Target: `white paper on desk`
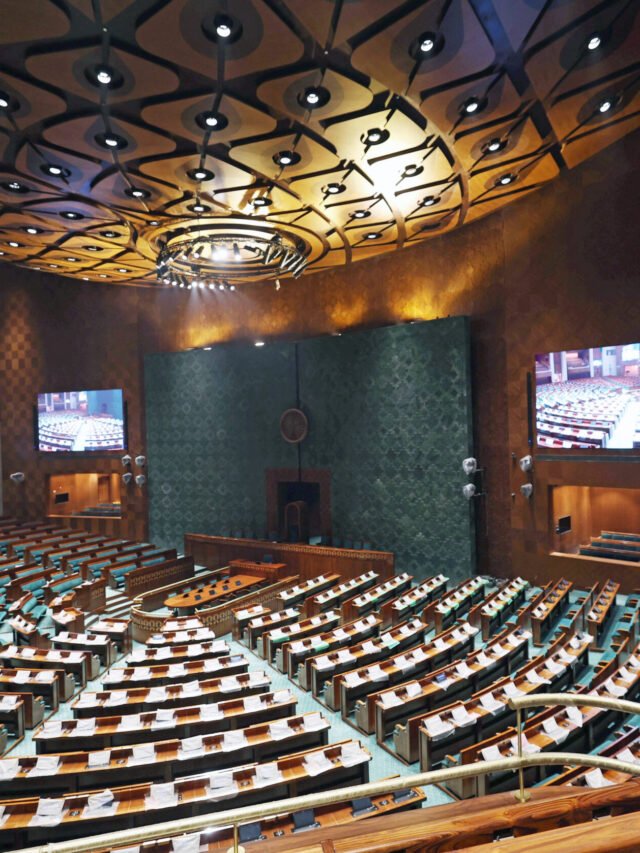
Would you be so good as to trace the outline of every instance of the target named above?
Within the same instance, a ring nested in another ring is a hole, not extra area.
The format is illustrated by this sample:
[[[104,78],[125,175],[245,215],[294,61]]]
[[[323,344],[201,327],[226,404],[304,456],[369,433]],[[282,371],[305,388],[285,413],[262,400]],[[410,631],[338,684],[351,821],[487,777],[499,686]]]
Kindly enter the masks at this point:
[[[149,667],[136,667],[133,672],[131,676],[131,681],[138,681],[148,679],[150,676],[150,671]],[[122,669],[121,672],[125,672]]]
[[[17,683],[25,683],[29,681],[31,677],[31,671],[24,669],[17,669],[13,680]]]
[[[348,663],[353,661],[357,658],[347,649],[342,649],[337,652],[338,663]]]
[[[362,651],[367,654],[374,654],[378,652],[378,648],[372,640],[368,640],[362,643]]]
[[[414,698],[422,694],[422,687],[417,681],[408,682],[405,686],[405,692],[409,698]]]
[[[458,726],[463,726],[471,724],[480,716],[474,712],[468,712],[464,705],[459,705],[451,708],[451,714],[454,721]]]
[[[466,635],[457,627],[452,630],[451,637],[457,642],[462,642],[466,639]]]
[[[205,672],[214,672],[220,670],[223,666],[218,658],[208,658],[203,661],[203,667]]]
[[[275,721],[269,725],[269,731],[270,737],[274,740],[281,740],[286,738],[293,734],[293,731],[286,721]]]
[[[444,735],[454,730],[454,726],[450,723],[443,721],[439,714],[436,714],[431,717],[427,717],[424,721],[425,728],[426,728],[429,735],[434,738]]]
[[[382,669],[378,664],[371,666],[367,669],[367,673],[368,677],[371,681],[383,681],[388,680],[388,676]]]
[[[380,694],[379,698],[382,704],[385,709],[390,708],[404,704],[404,700],[399,697],[394,691],[388,691]]]
[[[576,657],[570,654],[562,647],[557,653],[557,655],[564,664],[571,664],[576,661]]]
[[[550,658],[545,661],[545,666],[554,676],[564,671],[565,667],[560,663]]]
[[[317,731],[325,728],[327,724],[320,712],[312,712],[304,716],[304,725],[305,731]]]
[[[601,768],[595,768],[585,773],[584,778],[588,787],[593,788],[601,788],[615,784],[610,780],[603,776]]]
[[[316,667],[319,671],[324,671],[333,668],[334,665],[328,656],[322,655],[315,659],[315,663]]]
[[[582,727],[584,721],[582,713],[578,707],[574,706],[566,706],[564,710],[569,721],[574,725],[578,727]]]
[[[40,798],[38,804],[36,811],[36,815],[43,817],[56,817],[60,818],[64,809],[64,799]]]
[[[227,752],[236,750],[249,745],[243,730],[233,730],[224,732],[222,739],[221,747],[223,752]]]
[[[89,768],[109,766],[111,758],[111,753],[110,749],[105,751],[88,752],[88,759],[87,763]]]
[[[481,753],[485,761],[501,760],[503,757],[497,745],[491,745],[481,749]]]
[[[146,653],[144,649],[136,649],[130,653],[126,659],[128,661],[136,661],[136,662],[144,660]]]
[[[93,816],[111,814],[116,811],[118,805],[111,790],[107,789],[88,796],[84,814]]]
[[[219,708],[217,704],[207,704],[200,706],[200,718],[204,721],[210,721],[219,720],[224,718],[224,713]]]
[[[124,675],[125,669],[121,668],[115,668],[108,672],[103,675],[102,680],[102,684],[108,684],[120,682],[124,679]],[[134,674],[141,669],[146,669],[141,667],[134,669]]]
[[[36,649],[28,647],[21,647],[20,652],[24,657],[31,658],[35,656],[36,654]]]
[[[94,697],[93,699],[91,694],[87,693],[83,693],[79,697],[74,704],[74,707],[84,708],[87,707],[92,707],[95,703]]]
[[[123,704],[127,702],[127,693],[123,690],[118,691],[112,691],[107,698],[104,703],[104,705],[109,707]]]
[[[186,674],[185,666],[181,663],[177,663],[173,664],[170,664],[168,668],[168,677],[178,677],[182,676]]]
[[[570,639],[569,644],[571,648],[576,649],[580,648],[581,644],[581,642],[577,635],[575,636]]]
[[[362,620],[358,620],[355,624],[354,627],[357,632],[361,632],[367,629],[368,625],[366,621]]]
[[[36,763],[29,772],[28,776],[48,776],[56,773],[60,763],[60,759],[58,755],[41,755],[37,757]]]
[[[185,696],[199,696],[202,692],[202,688],[199,681],[196,679],[183,683],[181,687],[181,694]]]
[[[473,672],[464,660],[455,665],[455,669],[457,673],[461,678],[465,679],[473,676]]]
[[[12,707],[16,705],[19,699],[19,695],[6,694],[2,697],[1,704],[7,706]]]
[[[306,647],[304,641],[295,641],[290,644],[289,648],[292,653],[296,654],[303,651]]]
[[[126,715],[122,717],[120,722],[118,725],[118,731],[131,731],[140,728],[141,725],[140,716],[139,714],[132,714],[130,715]]]
[[[218,640],[209,644],[208,649],[211,654],[216,654],[222,652],[228,652],[229,648],[227,644],[224,640]]]
[[[342,746],[341,750],[340,761],[344,767],[351,767],[371,760],[371,756],[363,749],[358,742],[353,741]]]
[[[557,743],[563,742],[567,737],[570,732],[566,729],[560,728],[554,715],[552,717],[542,720],[542,727],[546,735]]]
[[[436,637],[433,643],[434,647],[439,651],[445,651],[450,647],[441,637]]]
[[[240,687],[240,686],[236,678],[231,676],[227,676],[220,679],[220,691],[224,693],[228,693],[237,691]]]
[[[524,692],[519,689],[513,681],[509,681],[504,684],[503,689],[506,696],[510,698],[515,698],[524,695]]]
[[[335,769],[333,764],[326,756],[323,752],[318,753],[310,753],[305,759],[303,763],[307,773],[311,776],[316,776],[329,771]]]
[[[273,693],[273,702],[276,704],[282,704],[291,701],[292,695],[288,688],[283,690],[278,690]]]
[[[234,784],[233,774],[232,771],[220,771],[209,774],[208,786],[211,791],[215,791],[219,789],[224,789],[228,788]]]
[[[151,784],[148,796],[145,799],[145,804],[147,808],[162,808],[174,806],[178,803],[178,798],[177,791],[175,791],[173,783]]]
[[[344,680],[345,684],[349,687],[355,687],[365,682],[365,679],[356,671],[351,672],[344,673]]]
[[[172,838],[171,842],[173,853],[198,853],[200,846],[200,833],[197,832],[192,834],[179,836]]]
[[[640,764],[640,758],[633,753],[630,748],[626,747],[620,752],[614,756],[618,760],[637,765]]]
[[[339,627],[333,631],[333,635],[335,639],[340,641],[349,639],[349,635],[343,628]]]
[[[522,754],[533,754],[541,751],[541,747],[536,744],[529,742],[523,731],[522,736]],[[514,735],[510,740],[513,752],[516,756],[518,753],[518,736]]]
[[[496,643],[490,650],[492,654],[500,658],[508,654],[509,650],[505,648],[498,643]]]
[[[476,657],[476,661],[479,665],[483,667],[487,667],[495,662],[492,659],[488,657],[484,651],[480,651]]]
[[[58,720],[49,720],[44,723],[44,733],[49,737],[56,737],[60,735],[62,731],[62,722]]]
[[[248,696],[243,699],[243,704],[244,710],[249,712],[259,710],[264,707],[263,698],[262,694],[257,694],[259,695]]]
[[[81,718],[76,720],[75,730],[77,733],[88,734],[92,734],[95,732],[96,724],[96,718],[91,717],[87,718]]]
[[[626,667],[622,666],[618,671],[618,677],[624,681],[630,683],[634,681],[635,677]]]
[[[165,701],[167,698],[167,694],[165,686],[156,686],[150,688],[147,694],[145,701],[151,703],[157,703]]]
[[[55,678],[54,671],[48,670],[45,670],[38,672],[35,678],[36,681],[42,683],[47,683],[52,682]]]
[[[132,746],[132,754],[128,759],[128,765],[145,764],[154,762],[155,756],[155,748],[153,743],[147,744],[140,744]]]
[[[7,646],[3,653],[3,656],[9,657],[13,657],[14,656],[18,653],[18,648],[13,644],[9,644],[11,645]]]
[[[283,780],[283,775],[276,762],[267,764],[260,764],[256,765],[253,781],[254,787],[263,787],[273,785]]]
[[[180,747],[183,751],[188,752],[200,751],[203,747],[203,738],[200,734],[186,738],[182,739],[180,743]]]
[[[422,646],[413,649],[412,655],[413,659],[416,664],[421,662],[427,659],[428,657]]]
[[[628,688],[619,686],[614,683],[612,678],[610,677],[605,682],[603,686],[612,696],[618,698],[626,694]]]
[[[534,685],[547,684],[551,683],[549,679],[544,678],[537,673],[535,669],[533,669],[526,672],[525,677],[529,683]]]
[[[20,764],[18,759],[7,758],[0,761],[0,780],[6,780],[15,778],[20,769]]]
[[[627,663],[633,667],[635,668],[639,668],[640,666],[640,661],[635,655],[631,655],[628,659]]]
[[[497,700],[491,691],[480,695],[479,700],[482,707],[490,713],[496,712],[504,707],[503,703]]]

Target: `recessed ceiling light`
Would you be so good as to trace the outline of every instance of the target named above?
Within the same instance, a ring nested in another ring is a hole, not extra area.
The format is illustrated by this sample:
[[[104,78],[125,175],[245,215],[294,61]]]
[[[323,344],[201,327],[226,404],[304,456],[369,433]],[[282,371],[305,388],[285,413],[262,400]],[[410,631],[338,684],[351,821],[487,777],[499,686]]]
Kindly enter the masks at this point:
[[[206,351],[211,351],[212,349],[211,345],[206,347],[203,347],[203,350]]]
[[[100,232],[102,236],[109,239],[118,237],[119,236],[116,231],[107,230],[105,231]]]
[[[230,291],[234,291],[236,290],[236,286],[234,285],[230,285],[229,289]]]
[[[385,129],[373,128],[369,130],[361,137],[361,141],[366,145],[377,145],[386,141],[389,137],[389,132]]]
[[[147,190],[136,187],[127,187],[124,191],[125,195],[133,198],[140,199],[144,199],[150,197],[151,193]]]
[[[506,146],[506,142],[498,138],[494,138],[489,141],[485,146],[485,152],[491,153],[495,153],[501,150]]]
[[[82,247],[87,251],[94,252],[97,252],[102,251],[102,247],[101,247],[94,245],[90,245]]]
[[[50,176],[57,177],[61,176],[68,177],[70,173],[69,170],[57,165],[53,164],[44,164],[41,166],[41,170],[45,174]]]
[[[157,226],[161,223],[157,220],[152,220],[148,223],[152,226]]]
[[[83,276],[82,279],[84,281],[89,281],[89,277]]]
[[[0,251],[0,256],[4,256],[5,252],[4,251]]]
[[[106,274],[100,274],[99,277],[105,279],[108,277]]]
[[[373,240],[377,239],[382,235],[378,232],[368,232],[364,237],[368,240]]]
[[[120,273],[124,273],[122,274],[129,272],[127,268],[119,268],[116,270]]]
[[[222,113],[214,111],[206,111],[196,115],[196,122],[200,127],[206,131],[219,131],[225,128],[228,123],[228,119]]]
[[[37,228],[33,226],[29,226],[25,228],[26,232],[32,235],[36,235],[40,233],[40,229]]]
[[[609,111],[613,106],[613,101],[608,98],[600,102],[598,106],[598,111],[603,114]]]
[[[417,38],[412,41],[408,51],[410,56],[415,60],[420,61],[431,58],[441,52],[444,42],[444,38],[440,35],[432,31],[427,31],[420,34]]]
[[[421,53],[426,54],[432,52],[435,46],[435,41],[432,37],[428,36],[424,36],[421,40],[419,46]]]
[[[78,261],[79,260],[75,257],[67,257],[64,259],[68,262],[74,263]]]
[[[187,171],[187,174],[190,179],[200,182],[213,180],[215,176],[211,170],[203,168],[195,168]]]
[[[294,151],[286,150],[277,153],[273,158],[274,162],[281,167],[286,167],[290,165],[293,165],[299,162],[301,158],[299,154]]]
[[[85,73],[86,78],[91,85],[99,88],[116,89],[122,86],[124,82],[123,76],[111,66],[104,64],[98,64],[86,68]]]
[[[483,104],[479,98],[475,97],[471,97],[462,103],[460,108],[461,112],[467,115],[471,115],[481,111]]]
[[[593,51],[597,49],[601,46],[602,42],[602,37],[597,33],[593,33],[589,38],[586,46],[589,51]]]
[[[218,289],[222,291],[223,291],[226,289],[226,285],[222,282],[220,282],[218,286]]]
[[[94,136],[94,140],[100,147],[112,150],[124,150],[128,145],[127,139],[117,134],[109,132],[110,133],[99,133]]]
[[[511,184],[516,180],[516,176],[512,173],[508,173],[499,177],[496,183],[499,185],[505,186]]]
[[[201,203],[194,203],[196,204],[189,205],[188,208],[191,212],[200,213],[208,212],[211,208],[209,206]]]
[[[428,195],[423,198],[420,203],[420,206],[432,206],[436,204],[440,201],[440,197],[437,197],[433,195]]]
[[[9,240],[8,245],[14,248],[22,247],[21,246],[21,244],[19,242],[15,241],[10,241]]]
[[[10,102],[9,96],[2,92],[0,92],[0,109],[8,109]]]
[[[30,190],[30,188],[16,180],[2,182],[1,186],[5,189],[13,193],[28,193]]]
[[[328,89],[322,86],[312,86],[305,89],[298,97],[299,103],[306,108],[313,110],[324,106],[329,102],[331,95]]]
[[[110,72],[107,68],[100,68],[96,73],[96,78],[98,82],[104,85],[108,85],[112,80],[112,76]]]
[[[75,211],[63,211],[59,214],[64,218],[70,220],[80,220],[84,218],[84,215],[79,213]]]
[[[260,347],[264,346],[264,341],[258,340],[260,341],[255,341],[255,344],[253,344],[257,347]]]
[[[271,206],[273,202],[271,198],[267,196],[258,196],[252,200],[253,207],[264,207]]]
[[[232,19],[225,15],[217,15],[214,22],[216,35],[222,39],[227,39],[231,36],[233,29],[233,23]]]
[[[341,183],[332,182],[332,183],[327,184],[324,191],[328,194],[340,194],[346,190],[346,186]]]
[[[423,167],[419,165],[415,164],[410,164],[404,167],[402,174],[402,178],[413,177],[422,173],[423,171]]]
[[[59,267],[57,266],[59,265],[51,263],[53,264],[49,264],[49,267],[55,269]]]

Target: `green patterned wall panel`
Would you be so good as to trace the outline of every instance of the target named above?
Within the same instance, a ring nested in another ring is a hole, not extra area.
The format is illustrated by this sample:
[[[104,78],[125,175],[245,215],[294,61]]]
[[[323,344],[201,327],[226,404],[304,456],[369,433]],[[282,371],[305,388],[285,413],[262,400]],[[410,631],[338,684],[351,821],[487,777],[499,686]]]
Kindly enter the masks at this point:
[[[184,532],[229,535],[242,531],[244,535],[264,536],[266,530],[265,467],[296,465],[296,451],[281,440],[278,421],[283,410],[295,402],[294,349],[290,346],[274,346],[258,349],[244,345],[225,345],[211,350],[149,355],[145,360],[145,383],[151,539],[159,545],[182,547]]]
[[[468,326],[464,317],[438,321],[364,331],[259,349],[245,345],[220,346],[210,351],[152,355],[146,358],[145,379],[148,442],[151,539],[159,544],[181,546],[183,532],[264,534],[266,529],[265,469],[297,466],[297,452],[279,436],[279,418],[284,409],[296,404],[296,345],[298,350],[300,403],[310,419],[310,434],[300,448],[303,468],[331,468],[333,535],[344,542],[366,542],[375,548],[395,551],[397,566],[420,577],[444,570],[456,579],[473,572],[474,539],[470,506],[461,496],[461,461],[472,447],[468,339]]]
[[[467,320],[463,317],[425,323],[389,327],[332,338],[308,340],[299,345],[301,403],[310,420],[309,436],[302,447],[302,466],[332,468],[333,535],[345,541],[369,541],[373,547],[395,552],[397,567],[423,577],[442,570],[459,579],[473,571],[474,537],[469,503],[461,497],[461,488],[465,481],[460,462],[471,452],[471,410]]]

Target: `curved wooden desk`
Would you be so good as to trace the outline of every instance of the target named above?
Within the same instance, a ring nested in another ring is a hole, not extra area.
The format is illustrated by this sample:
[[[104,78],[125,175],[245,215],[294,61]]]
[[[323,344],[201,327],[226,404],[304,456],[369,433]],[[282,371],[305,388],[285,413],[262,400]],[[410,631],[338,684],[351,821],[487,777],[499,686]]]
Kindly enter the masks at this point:
[[[242,593],[251,587],[264,583],[264,578],[253,575],[237,574],[207,585],[197,587],[187,592],[168,597],[163,604],[168,608],[177,609],[180,613],[191,612],[197,607],[205,606],[225,596]]]

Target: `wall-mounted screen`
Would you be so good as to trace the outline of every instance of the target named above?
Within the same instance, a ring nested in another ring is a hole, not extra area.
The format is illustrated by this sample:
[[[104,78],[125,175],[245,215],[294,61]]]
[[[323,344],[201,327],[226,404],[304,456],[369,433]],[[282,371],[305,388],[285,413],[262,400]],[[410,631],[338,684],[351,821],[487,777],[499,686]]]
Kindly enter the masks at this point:
[[[538,446],[544,448],[605,450],[640,449],[640,343],[633,343],[540,354],[536,355],[536,429]]]
[[[122,389],[75,391],[39,394],[37,408],[37,449],[44,452],[98,452],[121,451],[126,449],[125,410]]]

